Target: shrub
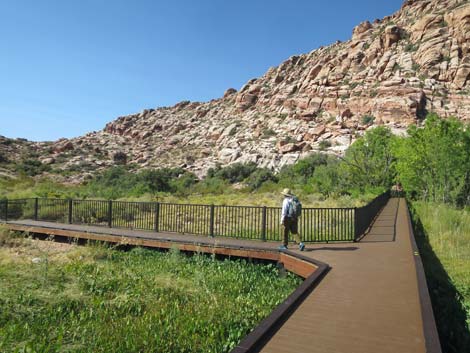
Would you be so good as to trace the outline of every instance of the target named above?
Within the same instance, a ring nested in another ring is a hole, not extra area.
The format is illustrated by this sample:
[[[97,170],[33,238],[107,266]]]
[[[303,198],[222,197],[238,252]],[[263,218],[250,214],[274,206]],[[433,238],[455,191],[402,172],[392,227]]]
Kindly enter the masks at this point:
[[[394,152],[397,158],[397,169],[399,177],[405,189],[418,197],[428,201],[451,203],[461,206],[469,203],[468,190],[470,190],[470,157],[468,153],[470,149],[470,132],[467,126],[455,118],[443,119],[434,114],[427,117],[424,128],[418,128],[412,125],[408,130],[408,138],[399,139],[394,147]]]
[[[7,157],[2,153],[0,153],[0,163],[8,163],[9,161]]]
[[[264,183],[269,181],[273,182],[277,182],[278,178],[268,169],[264,168],[262,169],[258,169],[254,172],[246,179],[246,183],[251,190],[255,190],[262,186]]]
[[[328,148],[331,147],[331,142],[328,140],[323,140],[319,143],[319,147],[320,151],[324,151]]]
[[[132,173],[123,167],[120,166],[111,168],[99,175],[89,182],[86,188],[90,196],[97,197],[103,197],[112,199],[130,196],[141,196],[147,193],[154,194],[161,192],[174,192],[179,187],[183,188],[188,183],[189,177],[183,181],[177,182],[176,179],[181,176],[185,176],[186,172],[180,168],[145,169],[137,173]]]
[[[224,193],[230,189],[230,184],[225,180],[220,179],[215,177],[206,177],[205,179],[193,186],[192,190],[197,193],[206,194],[215,194],[219,195]]]
[[[175,191],[177,194],[182,195],[186,195],[190,193],[192,186],[193,186],[198,182],[198,178],[193,174],[192,173],[184,172],[185,173],[179,175],[179,177],[175,178],[172,179],[170,183],[171,189]]]
[[[118,165],[125,165],[127,162],[127,156],[124,152],[120,151],[117,151],[113,156],[113,161]]]
[[[404,49],[406,53],[407,52],[414,52],[418,50],[419,46],[419,44],[411,43],[407,43]]]
[[[228,181],[230,183],[242,182],[247,178],[257,169],[257,165],[252,162],[246,164],[240,163],[236,163],[226,167],[222,167],[218,166],[214,168],[209,169],[208,174],[209,179],[213,177]]]
[[[306,183],[308,179],[312,177],[316,168],[321,165],[324,165],[328,163],[328,155],[320,153],[315,153],[305,158],[301,159],[296,163],[292,165],[284,166],[281,170],[279,174],[280,183],[286,186],[294,184],[302,184]]]
[[[42,164],[39,160],[35,159],[27,159],[20,162],[20,163],[15,166],[16,171],[21,174],[23,175],[30,176],[35,176],[44,172],[51,171],[51,166]]]
[[[325,165],[321,165],[316,168],[313,176],[311,179],[311,181],[317,190],[322,194],[327,197],[331,196],[331,195],[339,190],[342,179],[340,176],[340,166],[338,161],[330,161],[330,163]]]
[[[375,120],[376,118],[374,116],[368,115],[364,115],[363,117],[362,115],[361,121],[363,125],[367,125],[372,124]]]
[[[266,127],[263,131],[262,137],[265,138],[270,138],[268,137],[276,136],[276,132],[273,129],[267,128]]]
[[[390,187],[395,176],[395,171],[394,164],[395,160],[392,148],[394,137],[389,128],[381,126],[368,131],[363,137],[355,141],[346,151],[343,163],[348,184],[350,188],[358,188],[363,191],[367,186],[377,187]]]

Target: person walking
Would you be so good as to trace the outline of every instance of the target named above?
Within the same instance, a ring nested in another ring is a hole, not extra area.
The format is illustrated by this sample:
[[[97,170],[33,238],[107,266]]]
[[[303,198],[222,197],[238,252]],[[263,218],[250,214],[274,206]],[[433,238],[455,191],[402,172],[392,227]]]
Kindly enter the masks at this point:
[[[291,190],[286,188],[280,193],[285,196],[282,204],[281,219],[281,223],[283,226],[283,245],[278,248],[281,250],[288,250],[289,233],[293,234],[296,242],[299,246],[299,250],[302,251],[306,248],[305,247],[298,232],[298,219],[301,214],[301,204],[297,197],[291,193]]]

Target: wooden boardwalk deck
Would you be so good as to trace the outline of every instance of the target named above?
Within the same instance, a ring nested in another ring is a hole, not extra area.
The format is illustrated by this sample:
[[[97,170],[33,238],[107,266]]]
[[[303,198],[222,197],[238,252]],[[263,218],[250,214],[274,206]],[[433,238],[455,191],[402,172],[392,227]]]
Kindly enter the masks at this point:
[[[400,353],[441,352],[429,303],[422,303],[429,299],[423,277],[410,228],[408,211],[404,199],[391,199],[379,215],[369,233],[358,243],[326,244],[309,245],[303,255],[329,264],[331,269],[314,290],[302,302],[278,330],[273,333],[261,351],[272,353],[314,352],[319,353],[348,353],[387,352]],[[72,225],[33,221],[8,222],[12,226],[26,226],[32,229],[47,228],[52,234],[54,228],[74,232],[86,232],[97,234],[158,240],[164,242],[185,244],[196,243],[202,246],[243,247],[266,249],[274,249],[280,244],[223,238],[207,238],[175,234]]]

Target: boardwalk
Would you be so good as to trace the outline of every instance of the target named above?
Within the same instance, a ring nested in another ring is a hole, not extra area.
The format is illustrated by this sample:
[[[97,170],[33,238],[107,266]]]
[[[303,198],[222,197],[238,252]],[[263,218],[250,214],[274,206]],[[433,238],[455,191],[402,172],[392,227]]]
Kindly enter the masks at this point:
[[[429,313],[422,309],[423,301],[423,289],[415,265],[415,256],[409,224],[406,202],[402,199],[391,199],[378,217],[369,233],[359,243],[325,244],[310,245],[302,255],[330,264],[331,269],[315,289],[297,308],[279,329],[273,333],[261,351],[273,353],[309,352],[322,353],[335,353],[398,352],[403,353],[440,352],[439,344],[436,340],[434,322],[429,320]],[[279,244],[243,241],[223,238],[216,239],[196,237],[188,235],[166,234],[49,223],[30,221],[17,221],[9,224],[65,229],[72,231],[84,231],[130,237],[151,238],[169,242],[194,243],[223,246],[247,246],[263,248],[274,248]]]
[[[393,198],[380,215],[369,234],[360,243],[322,246],[316,245],[309,249],[309,255],[327,263],[333,268],[315,290],[302,304],[265,347],[262,352],[302,352],[357,353],[372,352],[411,353],[426,352],[416,275],[409,235],[405,202]]]

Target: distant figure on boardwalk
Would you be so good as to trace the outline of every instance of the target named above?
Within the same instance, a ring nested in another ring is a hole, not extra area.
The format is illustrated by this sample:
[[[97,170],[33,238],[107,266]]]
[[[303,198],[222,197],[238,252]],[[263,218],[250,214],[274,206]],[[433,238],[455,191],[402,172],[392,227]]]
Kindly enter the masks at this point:
[[[284,250],[288,249],[289,233],[293,234],[296,242],[299,246],[299,250],[302,251],[304,250],[305,246],[300,237],[298,233],[298,219],[301,214],[302,206],[300,202],[296,196],[291,193],[290,189],[284,189],[281,194],[285,196],[282,205],[281,219],[281,223],[283,226],[283,231],[284,235],[283,240],[283,245],[279,247],[280,250]]]
[[[403,190],[402,186],[400,182],[397,182],[396,184],[392,186],[391,190],[392,192],[392,196],[395,197],[402,197],[403,195]]]

